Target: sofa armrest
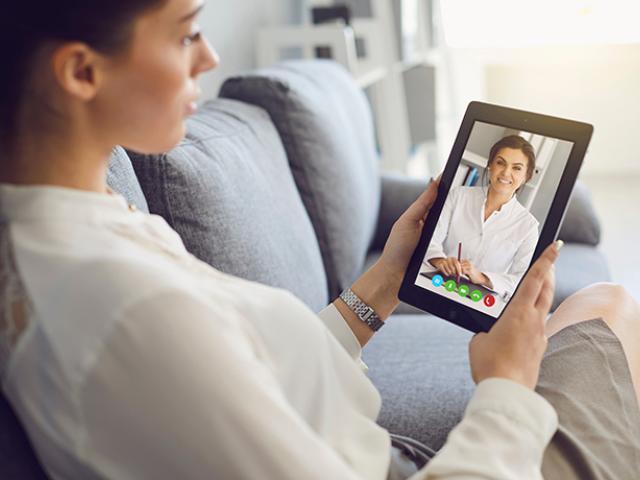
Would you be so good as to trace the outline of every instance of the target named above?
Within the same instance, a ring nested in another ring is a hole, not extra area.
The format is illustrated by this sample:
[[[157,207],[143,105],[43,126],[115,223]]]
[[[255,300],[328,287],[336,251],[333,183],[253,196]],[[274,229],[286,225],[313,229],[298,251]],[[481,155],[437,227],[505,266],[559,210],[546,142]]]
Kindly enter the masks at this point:
[[[381,200],[376,230],[370,248],[371,251],[380,250],[383,248],[389,235],[394,223],[428,186],[429,182],[421,179],[416,179],[399,174],[383,173],[380,178],[381,184]]]
[[[600,223],[593,206],[590,193],[587,187],[582,182],[577,181],[568,205],[565,217],[560,229],[558,237],[564,241],[596,246],[600,243],[601,233]]]

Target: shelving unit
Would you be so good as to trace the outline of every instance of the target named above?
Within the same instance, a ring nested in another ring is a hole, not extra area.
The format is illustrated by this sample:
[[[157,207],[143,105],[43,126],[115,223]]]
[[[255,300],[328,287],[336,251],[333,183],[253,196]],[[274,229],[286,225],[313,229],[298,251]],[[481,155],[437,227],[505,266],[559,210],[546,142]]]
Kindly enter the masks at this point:
[[[475,153],[468,150],[464,150],[462,158],[462,163],[471,166],[475,166],[476,168],[480,168],[484,169],[486,167],[488,160],[487,158]]]
[[[327,6],[340,3],[349,5],[354,15],[350,26],[340,23],[273,27],[261,30],[257,38],[258,62],[260,66],[267,66],[286,58],[317,58],[319,51],[341,63],[351,72],[359,86],[364,89],[370,101],[375,120],[377,138],[380,154],[381,169],[423,176],[434,174],[440,167],[440,161],[430,161],[437,144],[437,88],[442,76],[443,53],[437,45],[441,40],[430,23],[431,9],[437,8],[436,0],[347,0],[341,1],[311,0],[306,2],[308,8],[315,6]]]

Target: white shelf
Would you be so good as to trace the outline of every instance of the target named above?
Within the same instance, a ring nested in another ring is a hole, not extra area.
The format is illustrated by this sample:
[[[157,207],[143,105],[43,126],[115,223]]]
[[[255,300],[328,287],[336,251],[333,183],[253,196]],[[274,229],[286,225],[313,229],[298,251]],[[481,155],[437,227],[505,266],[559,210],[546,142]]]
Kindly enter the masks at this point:
[[[442,108],[439,91],[443,89],[442,74],[433,70],[444,71],[446,57],[441,48],[430,48],[427,38],[432,30],[428,20],[430,11],[426,1],[420,0],[416,3],[418,11],[413,15],[411,3],[404,5],[395,0],[369,0],[368,17],[353,16],[349,27],[340,21],[324,24],[284,25],[260,29],[257,40],[258,63],[261,68],[293,56],[289,53],[294,51],[302,58],[315,58],[320,47],[336,61],[344,65],[352,75],[360,88],[367,89],[375,120],[378,141],[381,153],[380,166],[382,170],[407,173],[411,165],[423,164],[434,175],[439,169],[439,150],[432,142],[439,138],[438,113]],[[412,14],[410,20],[416,22],[417,29],[406,49],[403,42],[407,39],[396,31]],[[330,0],[310,0],[304,3],[306,8],[331,5]],[[409,158],[417,150],[430,153]],[[404,16],[399,18],[399,12],[404,12]]]
[[[358,85],[362,88],[367,88],[375,84],[385,78],[388,73],[388,69],[384,67],[374,67],[369,69],[362,69],[358,68],[354,73],[354,77]]]
[[[442,63],[442,53],[435,49],[431,49],[421,54],[417,54],[408,60],[400,60],[395,62],[393,66],[394,70],[401,73],[417,66],[425,65],[438,66]]]
[[[480,155],[475,153],[468,150],[465,150],[462,155],[462,159],[467,163],[480,168],[486,168],[488,161],[488,159]]]

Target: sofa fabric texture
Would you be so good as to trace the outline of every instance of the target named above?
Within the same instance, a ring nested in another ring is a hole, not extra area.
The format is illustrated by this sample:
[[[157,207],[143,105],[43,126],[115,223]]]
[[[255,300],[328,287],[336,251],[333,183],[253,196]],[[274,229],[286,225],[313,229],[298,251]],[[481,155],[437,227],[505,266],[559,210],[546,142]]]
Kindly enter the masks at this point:
[[[372,117],[366,98],[345,69],[334,62],[317,60],[287,62],[271,68],[256,71],[229,79],[222,86],[220,96],[239,100],[262,107],[268,112],[280,135],[297,185],[316,232],[321,249],[328,282],[330,298],[334,298],[358,277],[375,230],[380,200],[380,190],[377,158]]]
[[[134,205],[140,210],[148,213],[149,211],[146,199],[142,191],[141,187],[132,167],[130,159],[125,151],[122,147],[118,146],[113,150],[107,173],[107,183],[112,190],[120,194],[126,199],[128,203]]]
[[[395,222],[406,210],[429,186],[431,179],[425,179],[409,178],[405,175],[393,173],[383,173],[380,175],[381,195],[381,200],[378,219],[377,226],[371,246],[372,251],[383,249],[387,239]]]
[[[579,243],[593,246],[597,246],[600,242],[601,236],[601,227],[592,203],[591,195],[587,187],[582,182],[577,181],[569,201],[565,215],[558,237],[566,242]]]
[[[324,268],[314,231],[292,177],[280,139],[266,112],[257,107],[226,99],[217,99],[207,103],[189,120],[187,137],[175,148],[163,155],[141,155],[129,152],[151,212],[162,216],[180,234],[187,249],[197,257],[223,272],[291,291],[316,312],[327,306],[328,298]]]
[[[439,449],[444,443],[449,432],[460,420],[474,389],[468,362],[468,346],[472,333],[434,316],[423,315],[395,315],[388,319],[384,328],[379,331],[363,349],[363,359],[369,368],[368,375],[379,390],[382,398],[382,408],[377,422],[393,433],[412,437],[435,449]]]
[[[567,243],[563,248],[555,264],[556,284],[555,292],[552,307],[552,311],[556,309],[562,301],[572,294],[581,289],[594,283],[610,281],[611,276],[607,260],[602,252],[598,249],[587,244],[571,243]]]

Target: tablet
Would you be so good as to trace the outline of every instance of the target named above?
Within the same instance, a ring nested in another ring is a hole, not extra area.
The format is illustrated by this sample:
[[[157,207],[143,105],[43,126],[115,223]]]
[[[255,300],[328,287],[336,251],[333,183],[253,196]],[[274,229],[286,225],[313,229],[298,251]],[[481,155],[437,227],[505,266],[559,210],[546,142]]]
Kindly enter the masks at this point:
[[[548,245],[555,240],[594,129],[590,124],[473,101],[468,107],[441,179],[437,197],[426,219],[419,243],[406,272],[399,294],[401,300],[474,332],[488,331],[504,311],[531,265]]]

